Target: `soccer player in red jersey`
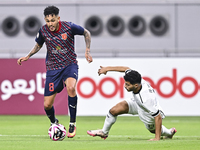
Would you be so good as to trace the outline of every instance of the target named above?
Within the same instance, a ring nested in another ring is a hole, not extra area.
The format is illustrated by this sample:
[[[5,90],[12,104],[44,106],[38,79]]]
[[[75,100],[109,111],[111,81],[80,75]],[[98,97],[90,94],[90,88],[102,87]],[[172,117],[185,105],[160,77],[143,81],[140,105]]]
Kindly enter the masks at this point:
[[[65,83],[68,94],[68,103],[70,115],[70,121],[69,128],[67,136],[70,138],[74,137],[76,133],[76,114],[77,102],[76,85],[78,77],[78,73],[77,56],[74,49],[74,35],[83,35],[85,39],[86,47],[85,56],[87,61],[90,63],[93,61],[92,57],[90,54],[90,47],[91,39],[90,32],[86,29],[82,27],[71,22],[64,21],[60,21],[59,13],[59,9],[54,6],[49,6],[44,9],[44,17],[46,24],[42,26],[39,30],[35,40],[36,42],[34,47],[27,56],[19,58],[17,62],[20,66],[24,60],[26,61],[32,56],[40,50],[45,42],[47,50],[46,61],[46,68],[47,70],[46,75],[46,79],[44,97],[44,107],[46,114],[50,120],[51,124],[58,123],[58,119],[55,118],[55,114],[53,105],[55,97],[57,93],[61,92]]]

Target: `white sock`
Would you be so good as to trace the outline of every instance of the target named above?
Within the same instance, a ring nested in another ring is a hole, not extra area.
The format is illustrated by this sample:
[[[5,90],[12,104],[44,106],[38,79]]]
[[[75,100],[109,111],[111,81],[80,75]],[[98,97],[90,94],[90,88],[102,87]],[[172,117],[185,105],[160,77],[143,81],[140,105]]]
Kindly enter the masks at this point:
[[[104,125],[102,131],[106,134],[108,134],[110,130],[112,125],[116,122],[117,117],[112,115],[110,112],[109,112],[106,117],[105,120]]]
[[[161,137],[162,136],[168,136],[172,134],[171,131],[171,129],[167,129],[166,127],[162,125]]]
[[[71,122],[68,124],[76,126],[76,122]]]

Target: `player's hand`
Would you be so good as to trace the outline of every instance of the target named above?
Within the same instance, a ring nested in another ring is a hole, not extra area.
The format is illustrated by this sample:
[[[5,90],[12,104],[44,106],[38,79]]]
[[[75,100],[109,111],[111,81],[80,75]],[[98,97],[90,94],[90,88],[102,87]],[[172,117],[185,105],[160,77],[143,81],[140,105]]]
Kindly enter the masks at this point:
[[[23,65],[21,63],[24,61],[26,61],[30,58],[27,56],[26,57],[22,57],[17,60],[18,65]]]
[[[88,51],[85,52],[85,57],[88,62],[91,63],[93,61],[92,57]]]
[[[153,138],[155,139],[151,139],[148,141],[159,141],[161,139]]]
[[[105,67],[100,66],[100,70],[99,68],[98,73],[99,75],[104,74],[106,75],[107,73],[107,71]]]

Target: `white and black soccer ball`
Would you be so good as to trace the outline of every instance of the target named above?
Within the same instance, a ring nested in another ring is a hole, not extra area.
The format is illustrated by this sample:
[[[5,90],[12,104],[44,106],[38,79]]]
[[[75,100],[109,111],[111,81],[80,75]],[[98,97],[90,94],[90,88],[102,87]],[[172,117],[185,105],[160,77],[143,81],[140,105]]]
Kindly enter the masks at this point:
[[[61,141],[65,138],[66,134],[66,128],[61,124],[52,124],[49,129],[48,132],[48,133],[50,137],[50,139],[52,139],[54,141]]]

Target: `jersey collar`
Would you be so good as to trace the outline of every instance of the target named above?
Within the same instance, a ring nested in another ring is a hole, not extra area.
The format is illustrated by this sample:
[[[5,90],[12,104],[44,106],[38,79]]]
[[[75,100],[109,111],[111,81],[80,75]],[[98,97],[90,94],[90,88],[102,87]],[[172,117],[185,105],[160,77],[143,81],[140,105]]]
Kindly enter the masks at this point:
[[[60,31],[61,27],[61,22],[59,20],[59,29],[53,33],[58,33]]]

